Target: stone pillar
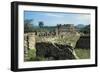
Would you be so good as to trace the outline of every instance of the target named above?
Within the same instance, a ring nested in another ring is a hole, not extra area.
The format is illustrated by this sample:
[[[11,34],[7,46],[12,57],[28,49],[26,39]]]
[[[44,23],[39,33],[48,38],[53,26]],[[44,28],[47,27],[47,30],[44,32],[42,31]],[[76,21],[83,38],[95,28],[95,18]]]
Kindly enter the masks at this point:
[[[29,49],[35,49],[35,44],[36,42],[35,37],[35,33],[28,33],[24,34],[24,46],[25,52]]]
[[[24,34],[24,52],[27,53],[27,47],[28,49],[27,42],[27,34]]]
[[[24,60],[26,60],[28,55],[27,56],[29,48],[28,47],[28,40],[27,36],[29,35],[25,34],[24,35]]]
[[[28,37],[29,49],[35,49],[36,40],[35,39],[35,33],[29,33]]]
[[[59,34],[59,31],[57,26],[56,31],[56,36],[60,35]]]
[[[30,60],[29,59],[30,55],[28,54],[30,54],[29,49],[30,51],[31,49],[32,53],[33,57],[32,58],[35,56],[36,56],[36,51],[35,44],[36,42],[35,37],[35,33],[25,33],[24,36],[24,61]],[[32,50],[33,50],[34,51],[32,51]]]

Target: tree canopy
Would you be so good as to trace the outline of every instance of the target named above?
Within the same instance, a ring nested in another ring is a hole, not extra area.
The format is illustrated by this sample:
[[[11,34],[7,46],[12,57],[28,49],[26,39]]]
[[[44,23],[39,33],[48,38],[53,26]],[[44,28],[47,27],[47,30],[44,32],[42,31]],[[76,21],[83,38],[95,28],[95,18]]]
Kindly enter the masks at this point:
[[[85,26],[85,27],[81,29],[81,33],[82,32],[85,34],[90,34],[90,25],[89,25]]]
[[[39,22],[39,26],[41,29],[44,25],[44,22],[42,21]]]

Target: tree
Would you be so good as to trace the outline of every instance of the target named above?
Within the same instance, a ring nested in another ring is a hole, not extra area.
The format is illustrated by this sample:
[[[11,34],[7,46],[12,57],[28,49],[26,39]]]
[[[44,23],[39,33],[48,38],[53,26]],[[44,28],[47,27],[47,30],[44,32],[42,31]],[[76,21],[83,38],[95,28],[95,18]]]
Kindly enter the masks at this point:
[[[90,34],[90,25],[86,25],[85,27],[81,29],[81,33],[82,32],[85,34]]]
[[[41,28],[45,25],[44,24],[41,20],[39,23],[39,27]]]
[[[32,24],[33,20],[32,19],[28,20],[30,19],[26,19],[25,21],[24,19],[24,31],[25,33],[30,32],[34,31],[33,30],[33,22]]]

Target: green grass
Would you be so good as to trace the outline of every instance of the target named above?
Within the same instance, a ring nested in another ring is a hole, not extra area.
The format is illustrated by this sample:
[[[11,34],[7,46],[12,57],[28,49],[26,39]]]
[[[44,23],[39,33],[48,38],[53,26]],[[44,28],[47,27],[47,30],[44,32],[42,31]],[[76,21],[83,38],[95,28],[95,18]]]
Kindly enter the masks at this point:
[[[27,61],[31,61],[35,59],[36,55],[36,49],[29,49],[27,55],[26,61],[29,60]]]
[[[79,58],[80,59],[89,59],[90,57],[90,49],[75,49],[75,51],[77,55]]]
[[[40,57],[36,56],[36,49],[29,49],[27,54],[25,55],[28,55],[23,57],[25,57],[24,60],[25,61],[42,61],[47,60],[43,57]]]

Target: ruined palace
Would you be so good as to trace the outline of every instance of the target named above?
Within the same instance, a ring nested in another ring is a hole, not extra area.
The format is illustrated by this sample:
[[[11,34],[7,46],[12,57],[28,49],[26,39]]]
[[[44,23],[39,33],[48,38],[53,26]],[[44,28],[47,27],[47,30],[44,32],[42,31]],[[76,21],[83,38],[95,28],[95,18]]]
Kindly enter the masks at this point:
[[[56,33],[56,35],[66,35],[68,33],[76,33],[77,30],[76,29],[74,26],[74,24],[62,24],[64,25],[60,24],[57,24]]]

